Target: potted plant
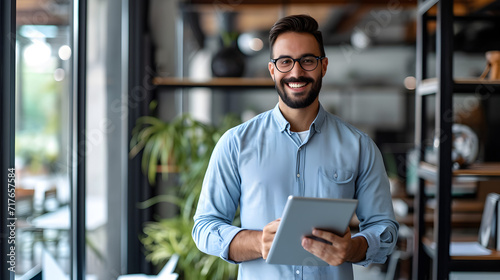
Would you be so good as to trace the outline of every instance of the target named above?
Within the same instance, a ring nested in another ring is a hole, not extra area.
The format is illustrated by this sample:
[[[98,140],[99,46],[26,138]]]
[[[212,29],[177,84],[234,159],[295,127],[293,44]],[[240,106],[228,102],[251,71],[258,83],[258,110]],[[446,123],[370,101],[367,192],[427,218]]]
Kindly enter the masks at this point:
[[[193,219],[201,189],[203,180],[213,148],[219,139],[226,130],[240,122],[235,117],[227,116],[220,126],[216,126],[205,124],[193,119],[190,115],[184,114],[169,122],[165,122],[156,117],[146,116],[139,118],[132,134],[130,156],[135,156],[142,150],[142,169],[151,184],[155,185],[159,166],[164,178],[171,172],[177,173],[179,177],[179,186],[171,186],[176,189],[176,195],[158,195],[142,203],[141,207],[148,207],[160,202],[169,202],[175,204],[178,209],[178,214],[171,218],[163,218],[157,221],[149,222],[144,225],[144,235],[140,237],[147,251],[147,259],[156,265],[162,265],[174,254],[180,255],[176,270],[183,279],[235,279],[237,274],[237,266],[226,262],[215,256],[207,255],[199,251],[191,237],[191,232],[194,225]]]

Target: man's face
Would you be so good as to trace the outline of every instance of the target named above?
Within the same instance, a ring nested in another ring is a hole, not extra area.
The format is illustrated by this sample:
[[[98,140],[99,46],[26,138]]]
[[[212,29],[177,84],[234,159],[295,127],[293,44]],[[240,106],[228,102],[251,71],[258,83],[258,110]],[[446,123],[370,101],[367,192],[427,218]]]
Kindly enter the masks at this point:
[[[305,108],[309,106],[317,100],[322,83],[322,78],[325,74],[327,69],[328,59],[324,58],[313,71],[305,71],[296,61],[292,70],[285,73],[279,72],[274,63],[270,62],[268,67],[279,95],[284,104],[291,108]],[[321,55],[318,43],[313,35],[306,33],[287,32],[278,36],[273,47],[273,58],[276,59],[282,57],[290,57],[294,59],[300,58],[306,55],[320,56]]]

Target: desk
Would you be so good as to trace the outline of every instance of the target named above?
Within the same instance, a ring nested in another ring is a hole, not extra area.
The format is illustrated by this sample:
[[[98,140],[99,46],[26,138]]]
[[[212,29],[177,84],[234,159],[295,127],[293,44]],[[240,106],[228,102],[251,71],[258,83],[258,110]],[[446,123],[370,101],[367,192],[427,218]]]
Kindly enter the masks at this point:
[[[69,248],[69,236],[68,231],[71,226],[71,210],[69,205],[65,205],[52,212],[49,212],[32,219],[31,221],[22,220],[18,220],[19,238],[19,245],[23,244],[23,248],[29,249],[31,261],[34,262],[35,255],[34,251],[36,242],[41,242],[45,248],[53,248],[54,256],[57,258],[60,252],[66,252]],[[104,199],[95,197],[88,197],[86,203],[86,230],[90,232],[95,231],[107,224],[107,206]],[[26,238],[22,239],[25,234]]]
[[[34,190],[34,194],[33,198],[34,206],[36,212],[40,212],[44,210],[44,204],[45,194],[47,190],[56,189],[57,197],[57,201],[62,204],[69,203],[70,199],[70,187],[68,179],[64,174],[58,174],[54,175],[46,175],[28,176],[24,176],[20,177],[17,185],[21,188]]]
[[[31,223],[33,227],[43,229],[69,230],[70,226],[70,208],[68,204],[59,208],[55,211],[44,214],[37,217],[32,220]],[[103,198],[88,197],[86,203],[86,230],[93,231],[107,223],[107,210]]]

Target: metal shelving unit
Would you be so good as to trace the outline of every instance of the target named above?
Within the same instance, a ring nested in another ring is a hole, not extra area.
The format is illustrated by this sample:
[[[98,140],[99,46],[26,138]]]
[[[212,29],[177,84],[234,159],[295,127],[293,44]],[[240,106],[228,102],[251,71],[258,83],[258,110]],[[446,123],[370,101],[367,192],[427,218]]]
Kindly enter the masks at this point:
[[[420,152],[420,159],[424,158],[426,135],[427,130],[425,116],[429,96],[435,96],[436,107],[435,116],[435,131],[439,132],[439,143],[437,164],[429,168],[428,164],[422,162],[419,168],[419,189],[415,197],[415,233],[413,271],[413,279],[426,279],[429,268],[429,257],[432,263],[432,279],[448,279],[450,271],[500,271],[500,254],[495,251],[489,256],[481,258],[467,257],[450,257],[451,226],[452,178],[456,176],[483,176],[482,179],[500,178],[500,173],[494,168],[500,165],[494,164],[493,170],[487,170],[483,175],[481,170],[472,168],[468,171],[462,172],[453,172],[451,159],[452,145],[453,103],[453,93],[481,93],[496,94],[500,93],[500,82],[472,80],[459,80],[453,78],[453,24],[454,20],[452,0],[428,0],[419,2],[417,24],[417,60],[416,77],[417,81],[416,96],[416,118],[415,143]],[[436,244],[435,249],[430,248],[425,235],[425,222],[424,217],[426,206],[426,198],[424,180],[431,180],[436,182],[436,201],[432,242]],[[428,52],[428,22],[436,20],[436,71],[437,77],[429,79],[427,72]],[[429,11],[435,7],[437,8],[436,16],[429,15]]]

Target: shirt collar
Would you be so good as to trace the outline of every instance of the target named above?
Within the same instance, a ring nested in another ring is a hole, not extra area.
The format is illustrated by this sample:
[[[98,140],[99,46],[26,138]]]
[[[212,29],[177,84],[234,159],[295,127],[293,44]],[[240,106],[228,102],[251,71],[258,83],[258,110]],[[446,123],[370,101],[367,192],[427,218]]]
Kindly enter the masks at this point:
[[[272,113],[277,124],[280,132],[286,131],[290,134],[289,128],[290,130],[290,124],[284,117],[281,112],[279,108],[279,102],[274,108]],[[322,132],[321,131],[321,127],[323,124],[326,116],[326,112],[322,106],[323,105],[319,104],[319,110],[317,115],[315,119],[311,125],[311,129],[318,133]]]
[[[288,129],[289,129],[290,124],[289,123],[284,117],[281,112],[279,108],[279,102],[274,108],[272,113],[277,124],[280,132],[282,132]]]

